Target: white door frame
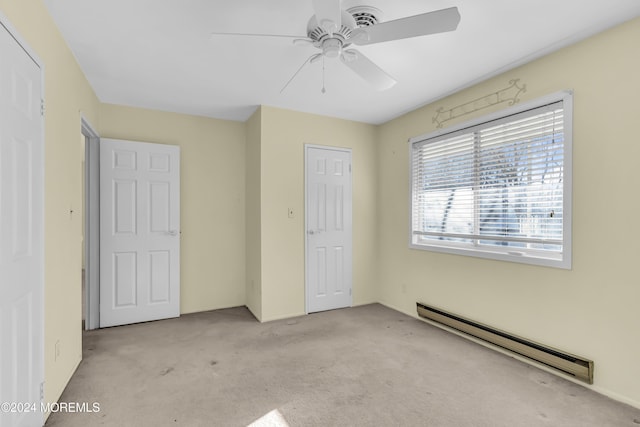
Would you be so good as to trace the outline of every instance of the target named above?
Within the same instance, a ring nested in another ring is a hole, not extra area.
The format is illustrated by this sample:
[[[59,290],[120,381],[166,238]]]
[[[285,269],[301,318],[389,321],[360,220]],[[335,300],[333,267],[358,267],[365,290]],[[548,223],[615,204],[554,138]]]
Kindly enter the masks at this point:
[[[81,117],[81,133],[86,137],[85,150],[85,220],[85,318],[85,330],[100,329],[100,137],[85,117]]]
[[[305,214],[304,234],[305,256],[305,313],[310,314],[309,289],[309,259],[308,240],[309,236],[307,231],[309,230],[308,211],[308,199],[307,201],[308,193],[308,172],[307,168],[308,160],[308,155],[309,149],[318,149],[344,152],[349,154],[352,163],[353,162],[352,149],[350,148],[312,144],[304,144],[304,192]],[[351,288],[349,296],[350,301],[349,306],[352,306],[353,302],[353,294],[352,296],[353,283],[351,283]],[[353,185],[353,176],[350,172],[351,188]],[[353,263],[353,256],[350,257],[350,262]],[[353,197],[352,195],[350,202],[352,205],[353,201]],[[351,232],[353,235],[353,227],[351,227]]]
[[[85,250],[85,330],[99,329],[99,318],[100,268],[99,249],[100,245],[99,234],[100,203],[99,192],[100,183],[99,164],[99,136],[85,117],[81,117],[81,132],[85,137],[85,195],[85,228],[84,232]]]
[[[4,27],[30,58],[40,68],[42,113],[42,129],[41,134],[42,154],[42,160],[34,166],[40,169],[42,180],[40,184],[42,187],[42,211],[35,215],[39,215],[42,228],[42,246],[40,249],[43,253],[41,267],[41,279],[39,284],[40,298],[40,305],[33,308],[39,311],[40,322],[35,323],[34,327],[40,329],[40,334],[42,338],[40,343],[31,355],[31,362],[35,372],[39,373],[41,380],[39,390],[34,390],[35,395],[40,397],[40,401],[44,402],[44,383],[45,379],[44,364],[44,352],[45,340],[44,327],[45,305],[45,262],[46,254],[44,250],[46,243],[46,229],[44,225],[45,209],[45,170],[46,142],[45,134],[46,122],[46,115],[44,114],[45,98],[45,67],[43,62],[10,22],[1,10],[0,13],[0,26]],[[43,414],[38,410],[41,418],[40,425],[44,422]]]

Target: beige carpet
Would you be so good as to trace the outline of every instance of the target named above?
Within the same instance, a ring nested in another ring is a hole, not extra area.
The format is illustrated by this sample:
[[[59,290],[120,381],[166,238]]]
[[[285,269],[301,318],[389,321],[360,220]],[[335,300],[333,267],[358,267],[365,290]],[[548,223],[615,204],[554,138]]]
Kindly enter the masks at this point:
[[[585,388],[402,314],[377,304],[314,314],[294,319],[259,324],[244,307],[187,315],[174,319],[87,332],[84,336],[84,359],[59,402],[98,403],[100,411],[91,413],[53,413],[46,426],[245,426],[249,425],[320,426],[503,426],[507,427],[530,426],[577,427],[640,426],[640,410],[611,400]]]

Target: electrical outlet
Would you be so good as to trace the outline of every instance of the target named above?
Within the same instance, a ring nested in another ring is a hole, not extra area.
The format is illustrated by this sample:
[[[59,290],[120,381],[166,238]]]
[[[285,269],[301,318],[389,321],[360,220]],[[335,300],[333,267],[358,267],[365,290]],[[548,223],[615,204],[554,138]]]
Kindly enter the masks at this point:
[[[293,208],[288,208],[288,218],[294,218],[294,212]]]

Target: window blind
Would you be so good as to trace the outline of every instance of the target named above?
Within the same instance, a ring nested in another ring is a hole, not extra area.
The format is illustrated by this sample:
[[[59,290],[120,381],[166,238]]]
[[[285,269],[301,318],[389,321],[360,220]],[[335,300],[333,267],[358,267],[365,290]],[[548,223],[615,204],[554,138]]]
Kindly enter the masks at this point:
[[[563,198],[564,186],[565,126],[563,101],[553,103],[421,141],[412,143],[412,243],[458,247],[486,248],[496,250],[500,248],[514,254],[521,254],[517,251],[561,252],[563,248]]]

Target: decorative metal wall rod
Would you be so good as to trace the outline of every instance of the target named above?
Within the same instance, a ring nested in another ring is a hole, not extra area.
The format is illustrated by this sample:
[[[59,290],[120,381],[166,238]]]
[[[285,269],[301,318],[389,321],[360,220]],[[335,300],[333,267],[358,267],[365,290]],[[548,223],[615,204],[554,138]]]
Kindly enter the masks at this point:
[[[443,124],[448,121],[503,102],[509,102],[510,106],[518,102],[518,98],[521,93],[526,92],[526,84],[519,85],[519,79],[514,79],[509,81],[509,87],[500,90],[469,102],[459,105],[445,111],[442,107],[437,109],[432,121],[433,123],[437,123],[437,128],[441,128]]]

